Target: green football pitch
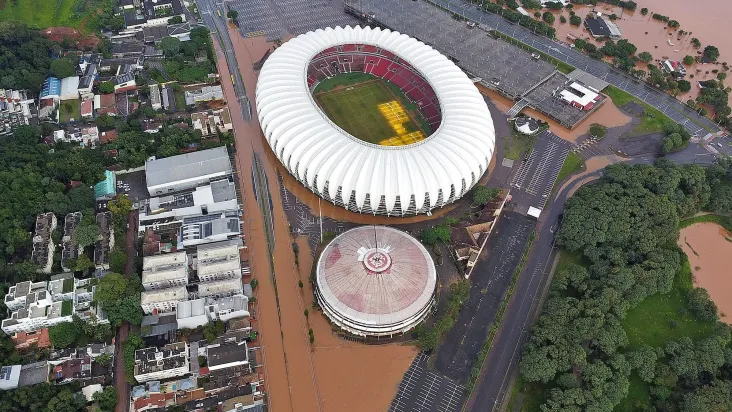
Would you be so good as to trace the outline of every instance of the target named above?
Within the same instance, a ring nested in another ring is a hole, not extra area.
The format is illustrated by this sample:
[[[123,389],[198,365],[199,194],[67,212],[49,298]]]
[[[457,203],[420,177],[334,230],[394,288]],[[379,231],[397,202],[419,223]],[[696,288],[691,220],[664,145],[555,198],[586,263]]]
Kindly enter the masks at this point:
[[[424,129],[424,123],[419,127],[414,119],[422,120],[414,108],[409,106],[415,106],[402,96],[398,88],[377,77],[360,73],[339,76],[323,81],[315,90],[314,97],[318,105],[333,122],[346,132],[357,138],[370,143],[388,145],[402,145],[417,142],[429,134],[429,129]],[[393,113],[402,113],[402,121],[394,121],[395,116],[400,116]]]

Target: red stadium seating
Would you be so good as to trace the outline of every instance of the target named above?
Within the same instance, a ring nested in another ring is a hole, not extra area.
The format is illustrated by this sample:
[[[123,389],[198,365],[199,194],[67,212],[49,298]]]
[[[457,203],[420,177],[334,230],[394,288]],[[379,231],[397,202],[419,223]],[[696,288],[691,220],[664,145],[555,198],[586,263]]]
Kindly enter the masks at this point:
[[[329,48],[316,55],[311,62],[307,71],[307,80],[310,87],[318,82],[341,73],[362,72],[383,78],[399,87],[409,99],[420,107],[421,111],[434,131],[438,127],[441,121],[441,113],[437,97],[428,82],[408,63],[387,50],[378,49],[374,46],[364,45],[349,44],[334,48]]]

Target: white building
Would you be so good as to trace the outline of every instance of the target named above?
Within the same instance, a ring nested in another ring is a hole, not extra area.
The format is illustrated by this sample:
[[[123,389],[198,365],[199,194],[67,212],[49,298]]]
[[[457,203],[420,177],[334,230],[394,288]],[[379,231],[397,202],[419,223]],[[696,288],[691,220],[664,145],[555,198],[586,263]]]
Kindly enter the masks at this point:
[[[13,365],[11,366],[2,366],[0,369],[0,390],[10,390],[18,388],[22,366],[20,365]]]
[[[223,100],[224,97],[222,89],[220,85],[214,86],[203,86],[201,89],[189,91],[185,91],[185,99],[187,105],[195,105],[196,103],[209,101],[214,100]]]
[[[204,298],[208,297],[213,298],[229,297],[235,295],[243,294],[243,289],[241,279],[238,278],[234,279],[229,279],[217,281],[200,283],[198,286],[198,296]]]
[[[80,81],[79,76],[72,76],[62,79],[61,80],[61,84],[59,96],[59,100],[69,100],[78,99],[79,95],[78,89]]]
[[[144,289],[148,291],[179,286],[186,286],[188,283],[188,258],[185,252],[174,253],[143,257],[143,263],[142,282]]]
[[[192,329],[206,324],[210,321],[227,321],[233,319],[247,317],[250,315],[248,308],[248,298],[240,294],[216,299],[214,298],[203,298],[178,303],[176,313],[176,319],[179,329],[187,328]]]
[[[162,313],[172,312],[176,307],[178,302],[185,301],[188,299],[188,294],[185,286],[179,286],[175,287],[141,292],[141,307],[144,313],[148,315],[155,313],[153,312]]]
[[[160,110],[162,107],[161,97],[160,90],[158,84],[154,84],[150,85],[150,99],[151,105],[154,110]]]
[[[10,317],[2,321],[2,331],[9,335],[19,332],[29,333],[43,328],[70,321],[75,313],[84,320],[107,323],[106,315],[99,309],[91,305],[94,295],[96,280],[92,279],[77,280],[70,272],[52,276],[50,282],[21,282],[11,287],[3,300],[11,313]]]
[[[241,277],[241,267],[239,250],[240,248],[240,242],[232,241],[224,241],[197,246],[196,268],[198,277],[201,282],[206,282]]]
[[[226,132],[232,130],[233,126],[228,108],[224,108],[219,110],[213,110],[191,114],[192,123],[194,129],[200,131],[204,137],[214,135],[218,132]]]
[[[207,346],[206,351],[207,362],[209,370],[213,371],[249,365],[248,352],[248,348],[245,341],[240,343],[227,343]]]
[[[180,191],[193,189],[201,185],[209,183],[214,180],[223,178],[232,174],[233,170],[228,152],[225,146],[161,159],[152,159],[147,161],[145,167],[146,179],[148,191],[151,196],[156,196]]]
[[[206,313],[205,299],[197,299],[183,302],[178,302],[176,312],[176,320],[178,325],[178,329],[194,329],[199,326],[202,326],[208,323],[209,319]]]
[[[161,348],[154,347],[142,349],[135,351],[135,356],[134,377],[139,382],[146,382],[152,380],[159,380],[172,378],[185,375],[189,373],[190,367],[188,351],[188,345],[184,342],[179,342],[174,344],[168,344]]]

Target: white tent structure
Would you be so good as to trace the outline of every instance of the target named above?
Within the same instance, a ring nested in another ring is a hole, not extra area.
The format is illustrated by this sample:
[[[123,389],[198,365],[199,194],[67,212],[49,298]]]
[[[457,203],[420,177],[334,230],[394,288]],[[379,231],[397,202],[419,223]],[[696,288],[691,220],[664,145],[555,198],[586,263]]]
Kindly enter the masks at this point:
[[[393,31],[367,27],[339,27],[302,34],[279,47],[266,61],[260,73],[256,91],[257,112],[265,137],[276,155],[292,175],[312,191],[330,202],[356,212],[398,216],[426,213],[433,209],[455,201],[469,191],[486,171],[494,152],[495,132],[490,113],[483,98],[465,73],[447,58],[431,47],[411,37]],[[326,49],[346,44],[367,45],[390,51],[411,65],[433,89],[438,99],[442,117],[439,127],[423,141],[403,146],[384,146],[363,141],[347,133],[332,122],[312,98],[307,79],[307,68],[314,56]]]

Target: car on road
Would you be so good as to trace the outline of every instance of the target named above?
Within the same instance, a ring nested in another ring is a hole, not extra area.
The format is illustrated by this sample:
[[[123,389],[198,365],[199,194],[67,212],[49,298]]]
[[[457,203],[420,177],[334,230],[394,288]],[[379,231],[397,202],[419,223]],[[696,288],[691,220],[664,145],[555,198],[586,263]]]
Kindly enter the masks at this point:
[[[533,53],[531,54],[532,58],[533,58],[537,60],[539,60],[541,56],[540,55],[536,53]]]

